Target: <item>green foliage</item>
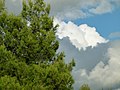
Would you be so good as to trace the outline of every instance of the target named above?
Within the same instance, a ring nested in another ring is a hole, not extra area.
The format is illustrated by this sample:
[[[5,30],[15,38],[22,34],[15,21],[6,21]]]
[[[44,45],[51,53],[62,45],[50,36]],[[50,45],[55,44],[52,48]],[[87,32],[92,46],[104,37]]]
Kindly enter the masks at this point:
[[[59,45],[58,41],[57,41],[55,36],[56,28],[57,26],[53,27],[53,18],[49,17],[49,14],[50,6],[45,4],[42,0],[28,0],[28,2],[26,2],[26,0],[23,1],[23,8],[20,14],[21,15],[16,16],[13,14],[9,14],[4,8],[4,1],[3,3],[2,0],[0,2],[0,90],[71,90],[73,89],[72,85],[74,81],[71,75],[71,71],[73,66],[75,65],[74,60],[68,64],[65,64],[64,59],[64,53],[60,53],[56,54],[56,50],[58,49]]]
[[[4,8],[4,0],[0,0],[0,14]]]
[[[90,90],[90,88],[87,84],[83,84],[80,88],[80,90]]]
[[[21,90],[20,84],[19,83],[16,78],[17,77],[11,77],[6,75],[0,78],[0,90]]]
[[[44,4],[42,0],[35,0],[34,2],[30,2],[32,1],[30,0],[29,1],[28,5],[24,0],[23,5],[23,9],[20,16],[10,15],[7,14],[7,12],[2,13],[0,17],[0,26],[1,32],[2,34],[0,35],[1,39],[1,41],[4,39],[4,43],[2,41],[1,43],[1,44],[3,43],[6,47],[9,50],[17,56],[20,60],[24,60],[28,64],[32,62],[35,63],[50,61],[52,61],[58,47],[59,46],[55,36],[55,29],[53,26],[53,22],[52,18],[49,17],[49,13],[45,10],[48,10],[48,7]],[[28,26],[27,24],[29,21],[30,25]],[[32,7],[31,5],[32,3]]]

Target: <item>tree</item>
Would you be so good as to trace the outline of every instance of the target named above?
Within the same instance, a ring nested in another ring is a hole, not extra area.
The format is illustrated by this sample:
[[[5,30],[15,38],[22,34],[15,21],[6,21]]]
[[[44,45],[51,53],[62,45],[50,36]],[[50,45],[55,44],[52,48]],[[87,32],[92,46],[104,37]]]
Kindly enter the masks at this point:
[[[72,85],[74,81],[71,75],[71,71],[73,66],[75,65],[74,61],[73,61],[69,64],[65,64],[64,59],[64,54],[62,53],[56,53],[57,48],[58,49],[59,45],[58,40],[57,42],[55,34],[56,30],[56,27],[53,27],[53,18],[49,16],[49,14],[50,6],[45,4],[43,0],[28,0],[28,3],[24,0],[23,3],[23,8],[20,14],[20,15],[17,16],[13,14],[9,14],[5,9],[3,1],[0,1],[0,89],[4,90],[5,86],[7,85],[6,89],[9,90],[22,90],[31,90],[29,89],[36,90],[69,90],[73,89]],[[15,85],[12,87],[13,83]]]
[[[21,89],[20,85],[15,77],[6,76],[6,75],[0,78],[0,90],[21,90]]]
[[[0,3],[0,13],[4,8],[4,0],[1,0]]]
[[[80,90],[90,90],[90,88],[87,84],[83,84],[80,88]]]
[[[26,61],[25,62],[29,64],[29,63],[33,62],[34,63],[38,62],[36,63],[47,61],[53,61],[53,57],[55,56],[56,51],[58,48],[58,42],[55,37],[55,31],[53,25],[53,21],[51,17],[49,17],[49,12],[48,14],[49,8],[50,7],[47,7],[43,1],[44,0],[34,0],[34,2],[33,2],[30,0],[29,0],[28,5],[24,0],[23,5],[23,9],[20,16],[16,16],[12,14],[11,15],[7,15],[7,13],[2,13],[0,21],[1,27],[4,31],[1,31],[6,34],[4,37],[4,44],[8,50],[9,50],[15,54],[21,61],[21,59]],[[30,25],[28,27],[27,24],[29,21]]]

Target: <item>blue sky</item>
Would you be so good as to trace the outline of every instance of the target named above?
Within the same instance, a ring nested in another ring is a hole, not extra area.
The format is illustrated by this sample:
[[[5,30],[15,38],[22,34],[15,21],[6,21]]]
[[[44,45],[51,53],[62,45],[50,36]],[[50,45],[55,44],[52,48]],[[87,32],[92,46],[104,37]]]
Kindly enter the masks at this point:
[[[73,22],[77,24],[77,25],[84,24],[85,23],[89,25],[97,28],[97,32],[98,32],[104,37],[108,39],[111,39],[108,37],[111,33],[116,32],[120,32],[120,8],[117,9],[109,13],[106,13],[101,15],[97,15],[82,19],[73,20]]]

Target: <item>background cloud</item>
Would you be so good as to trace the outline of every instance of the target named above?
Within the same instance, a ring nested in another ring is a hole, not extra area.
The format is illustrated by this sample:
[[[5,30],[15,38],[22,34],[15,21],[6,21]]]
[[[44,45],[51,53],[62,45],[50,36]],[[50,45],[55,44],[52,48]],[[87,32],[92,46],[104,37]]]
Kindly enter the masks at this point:
[[[8,11],[14,13],[15,14],[19,14],[22,9],[22,0],[5,0],[5,3]]]
[[[114,32],[110,34],[109,37],[112,38],[120,38],[120,32]]]
[[[112,11],[115,7],[120,6],[120,0],[44,0],[48,3],[50,3],[51,7],[51,15],[53,15],[57,17],[57,18],[68,19],[70,20],[71,19],[83,18],[93,15],[98,14],[102,14],[107,13]]]
[[[46,2],[50,4],[51,6],[51,15],[61,19],[65,19],[72,20],[79,18],[84,18],[98,14],[102,14],[110,12],[113,12],[111,11],[115,9],[115,8],[120,6],[120,0],[43,0]],[[21,11],[22,4],[22,0],[6,0],[6,3],[8,10],[13,12],[17,14]],[[17,8],[14,8],[15,7]]]
[[[80,87],[78,86],[84,83],[88,83],[92,89],[96,90],[104,88],[105,89],[109,89],[109,88],[113,90],[120,88],[120,72],[119,74],[120,66],[120,40],[116,41],[110,42],[110,45],[107,52],[107,57],[109,58],[107,64],[106,64],[102,61],[99,62],[92,70],[87,73],[87,70],[86,69],[82,69],[80,68],[75,71],[73,71],[73,75],[75,79],[76,83],[75,81],[75,86],[76,90]]]
[[[59,24],[59,27],[58,27],[56,35],[59,37],[57,38],[63,39],[64,37],[68,37],[70,41],[74,46],[80,50],[81,48],[86,49],[86,47],[92,46],[91,47],[97,46],[98,43],[105,43],[108,41],[106,40],[102,37],[100,35],[97,31],[96,33],[96,29],[95,27],[91,27],[86,24],[83,24],[79,26],[75,25],[74,23],[69,21],[68,23],[62,22],[64,21],[59,21],[58,19],[54,19],[54,25]]]
[[[60,45],[58,51],[59,52],[65,52],[66,57],[65,58],[66,63],[70,62],[71,59],[74,58],[76,63],[75,70],[84,69],[89,70],[87,71],[91,71],[96,65],[97,64],[102,60],[105,64],[107,64],[108,58],[107,59],[106,54],[109,44],[110,43],[106,43],[98,44],[97,47],[91,48],[92,47],[87,47],[86,50],[81,49],[80,51],[74,46],[73,46],[69,40],[69,38],[65,37],[67,38],[62,39],[58,39],[60,43]]]
[[[111,12],[113,8],[113,4],[107,0],[101,0],[101,2],[99,2],[98,6],[95,7],[90,9],[89,11],[94,14],[101,14],[109,12]]]

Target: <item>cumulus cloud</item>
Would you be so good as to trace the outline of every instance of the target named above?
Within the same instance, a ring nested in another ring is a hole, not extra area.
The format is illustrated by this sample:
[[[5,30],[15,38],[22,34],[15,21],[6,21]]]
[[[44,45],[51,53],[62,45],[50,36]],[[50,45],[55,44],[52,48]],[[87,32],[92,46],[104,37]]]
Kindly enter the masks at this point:
[[[50,3],[51,7],[51,15],[53,15],[57,17],[57,18],[68,19],[72,19],[83,18],[93,15],[98,14],[102,14],[110,12],[115,8],[118,6],[120,6],[120,0],[44,0],[48,3]]]
[[[108,64],[106,65],[101,61],[87,74],[85,69],[80,70],[82,69],[80,69],[76,71],[73,71],[73,75],[75,79],[76,83],[75,81],[75,88],[77,88],[78,90],[79,86],[77,85],[81,85],[83,83],[88,83],[91,87],[94,90],[103,89],[101,88],[108,89],[114,89],[118,90],[116,89],[120,90],[117,88],[120,88],[120,71],[119,73],[120,67],[120,39],[119,41],[115,41],[111,43],[110,47],[108,49],[108,58],[109,56]]]
[[[88,46],[94,47],[99,43],[105,43],[108,41],[106,40],[102,37],[100,35],[97,31],[96,33],[96,29],[95,27],[91,27],[86,24],[83,24],[79,26],[75,25],[74,23],[69,21],[70,22],[66,23],[57,19],[54,19],[54,25],[59,24],[59,27],[58,27],[56,35],[59,37],[57,38],[63,39],[64,37],[68,37],[71,42],[74,46],[80,50],[81,48],[86,49],[86,47],[90,47]]]

